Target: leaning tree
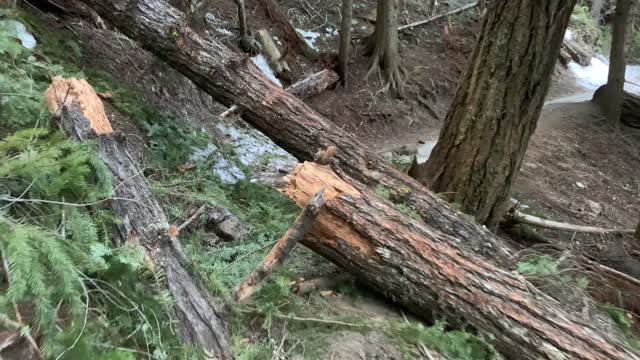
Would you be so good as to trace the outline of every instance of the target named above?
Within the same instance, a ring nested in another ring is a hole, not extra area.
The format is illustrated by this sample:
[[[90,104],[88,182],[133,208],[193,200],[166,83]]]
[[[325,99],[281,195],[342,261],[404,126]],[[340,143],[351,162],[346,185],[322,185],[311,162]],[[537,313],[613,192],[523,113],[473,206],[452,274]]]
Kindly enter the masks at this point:
[[[398,92],[401,92],[406,76],[406,70],[400,65],[398,53],[398,0],[378,0],[377,11],[376,24],[374,32],[369,41],[367,48],[367,52],[371,54],[371,65],[366,77],[368,77],[374,73],[381,74],[385,82],[387,87]]]
[[[439,140],[427,162],[412,168],[411,175],[437,192],[442,193],[465,212],[474,215],[479,222],[492,226],[500,220],[511,185],[517,172],[541,111],[568,21],[576,0],[496,0],[489,3],[479,39],[462,78],[440,134]]]

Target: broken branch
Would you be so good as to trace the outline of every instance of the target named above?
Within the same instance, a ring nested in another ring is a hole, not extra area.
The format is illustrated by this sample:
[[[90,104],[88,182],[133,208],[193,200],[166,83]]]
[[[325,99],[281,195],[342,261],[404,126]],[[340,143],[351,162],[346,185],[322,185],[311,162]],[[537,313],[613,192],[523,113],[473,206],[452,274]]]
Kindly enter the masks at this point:
[[[468,4],[448,12],[432,16],[426,19],[408,24],[400,27],[398,29],[399,32],[412,28],[430,23],[441,18],[459,13],[475,7],[479,4],[475,1],[474,3]]]
[[[311,199],[301,212],[293,224],[262,261],[248,277],[234,288],[233,292],[233,296],[237,302],[242,302],[249,298],[257,289],[259,284],[273,272],[277,266],[283,262],[293,248],[304,236],[313,223],[320,209],[324,204],[323,195],[325,189],[320,189]]]

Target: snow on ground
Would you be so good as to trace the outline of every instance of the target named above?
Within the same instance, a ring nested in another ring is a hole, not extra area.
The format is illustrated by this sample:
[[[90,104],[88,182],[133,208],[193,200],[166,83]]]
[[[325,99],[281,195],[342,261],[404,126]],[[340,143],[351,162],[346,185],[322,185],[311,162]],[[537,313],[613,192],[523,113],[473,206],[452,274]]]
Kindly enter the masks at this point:
[[[304,29],[295,29],[298,33],[309,45],[311,47],[315,50],[319,50],[315,44],[316,40],[321,36],[321,34],[316,32],[303,30]]]
[[[29,49],[33,49],[36,45],[36,40],[33,35],[28,32],[24,24],[18,21],[12,20],[0,20],[0,27],[4,27],[16,31],[16,36],[20,41],[23,47]]]
[[[603,56],[596,56],[591,59],[591,64],[584,67],[572,61],[569,63],[568,68],[577,80],[577,84],[587,89],[594,90],[607,83],[609,63]],[[640,65],[628,65],[626,69],[626,80],[631,82],[640,84]],[[640,92],[640,86],[629,83],[625,83],[625,90],[636,93]]]
[[[284,87],[283,86],[279,79],[275,75],[275,74],[269,65],[266,59],[262,54],[258,54],[257,56],[251,57],[252,62],[258,67],[267,78],[280,87]]]

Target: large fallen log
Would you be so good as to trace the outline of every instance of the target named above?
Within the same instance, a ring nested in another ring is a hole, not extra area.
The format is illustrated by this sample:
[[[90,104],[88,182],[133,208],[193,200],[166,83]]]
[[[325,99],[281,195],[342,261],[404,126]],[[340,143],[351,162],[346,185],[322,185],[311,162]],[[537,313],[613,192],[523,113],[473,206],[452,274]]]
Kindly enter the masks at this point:
[[[284,192],[300,206],[305,206],[319,189],[325,188],[325,206],[318,215],[308,234],[305,245],[343,267],[373,288],[388,295],[396,301],[424,317],[430,317],[434,308],[439,308],[453,319],[459,317],[479,330],[495,336],[495,347],[512,359],[640,359],[613,336],[591,324],[590,319],[581,319],[565,310],[559,303],[537,290],[521,277],[505,271],[463,247],[453,238],[430,228],[421,222],[400,213],[387,203],[343,181],[328,167],[306,162],[302,164],[288,177]]]
[[[118,235],[124,241],[141,244],[154,266],[165,274],[167,287],[175,302],[174,310],[177,321],[178,335],[183,342],[201,346],[210,359],[231,359],[229,343],[223,318],[222,303],[212,298],[205,289],[189,274],[188,265],[177,237],[178,229],[169,225],[167,217],[154,197],[141,171],[131,158],[126,148],[113,133],[111,126],[104,112],[100,99],[86,81],[55,77],[52,84],[45,93],[45,102],[48,108],[58,116],[61,127],[69,137],[77,141],[91,140],[95,143],[98,155],[108,168],[113,176],[114,189],[111,202],[114,215],[123,221],[118,225]]]
[[[382,158],[368,150],[367,146],[298,99],[270,82],[244,55],[233,51],[214,38],[202,38],[186,25],[184,14],[160,0],[120,0],[116,1],[82,0],[115,25],[125,34],[139,41],[143,47],[151,51],[190,79],[219,102],[227,106],[237,105],[244,118],[276,143],[301,160],[311,160],[317,151],[335,145],[338,150],[332,164],[335,171],[357,186],[382,187],[404,198],[405,202],[414,208],[429,226],[454,238],[485,257],[506,263],[509,259],[510,247],[470,217],[458,211],[410,177],[396,169]]]
[[[640,96],[624,91],[623,94],[623,98],[621,118],[621,123],[628,126],[636,128],[640,128]],[[594,94],[592,101],[601,106],[607,101],[606,93],[606,84],[598,88]]]

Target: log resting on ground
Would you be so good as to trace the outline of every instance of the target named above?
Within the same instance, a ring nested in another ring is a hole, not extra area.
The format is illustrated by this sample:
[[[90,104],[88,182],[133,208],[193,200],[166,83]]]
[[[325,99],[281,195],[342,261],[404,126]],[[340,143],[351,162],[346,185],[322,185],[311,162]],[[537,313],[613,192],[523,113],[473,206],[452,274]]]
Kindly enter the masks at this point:
[[[623,93],[622,112],[620,122],[625,125],[636,128],[640,128],[640,96],[624,91]],[[594,94],[592,101],[601,106],[603,102],[607,100],[605,93],[607,84],[605,84],[598,88]]]
[[[69,137],[77,141],[91,140],[95,143],[98,155],[108,168],[113,176],[114,189],[111,202],[114,215],[123,222],[118,225],[118,235],[124,241],[138,243],[142,246],[156,268],[160,269],[164,272],[168,289],[175,302],[174,313],[177,319],[178,337],[184,342],[201,346],[210,359],[230,359],[229,343],[223,318],[223,305],[213,298],[189,273],[180,244],[177,240],[171,241],[177,234],[177,229],[171,229],[166,216],[152,193],[141,171],[131,158],[124,145],[112,131],[99,98],[85,81],[72,79],[68,80],[56,76],[52,85],[45,94],[45,103],[57,113],[61,127]]]
[[[320,211],[303,244],[343,267],[364,282],[427,319],[436,307],[452,318],[460,317],[478,330],[494,335],[496,348],[512,359],[640,359],[610,334],[595,327],[590,322],[564,310],[561,304],[537,290],[523,278],[501,269],[461,246],[455,239],[395,210],[390,204],[355,188],[338,177],[329,167],[305,162],[286,178],[288,184],[283,191],[300,206],[305,206],[313,195],[321,188],[325,189],[325,207]]]
[[[434,229],[452,236],[470,248],[488,258],[507,264],[511,250],[509,246],[471,218],[454,209],[436,195],[371,151],[365,145],[297,98],[271,83],[243,54],[232,50],[214,38],[199,36],[187,26],[184,14],[161,0],[82,0],[115,25],[123,33],[140,42],[143,47],[152,52],[190,79],[219,102],[227,106],[237,105],[245,120],[268,136],[277,144],[301,160],[311,160],[317,151],[335,145],[338,150],[332,164],[336,172],[359,188],[380,186],[402,194],[406,203],[412,205],[427,224]]]

